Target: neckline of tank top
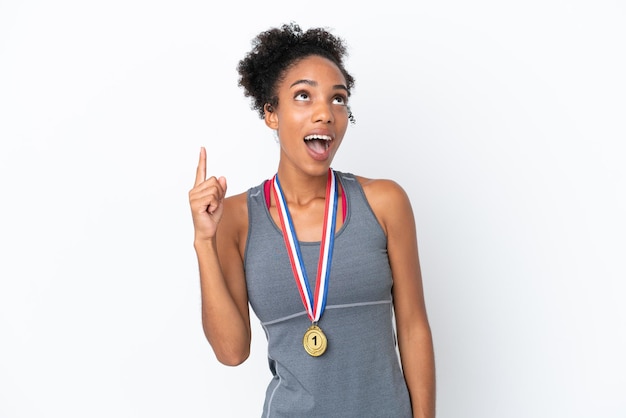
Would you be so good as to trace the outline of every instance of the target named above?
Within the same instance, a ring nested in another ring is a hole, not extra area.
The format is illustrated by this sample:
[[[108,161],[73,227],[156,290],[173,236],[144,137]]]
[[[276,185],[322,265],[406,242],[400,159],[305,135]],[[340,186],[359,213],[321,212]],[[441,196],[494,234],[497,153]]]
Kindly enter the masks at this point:
[[[271,203],[271,196],[270,198],[271,193],[272,181],[270,180],[265,180],[263,185],[265,201],[268,210],[270,209]],[[342,204],[342,221],[345,222],[347,214],[347,199],[342,186],[340,189]]]

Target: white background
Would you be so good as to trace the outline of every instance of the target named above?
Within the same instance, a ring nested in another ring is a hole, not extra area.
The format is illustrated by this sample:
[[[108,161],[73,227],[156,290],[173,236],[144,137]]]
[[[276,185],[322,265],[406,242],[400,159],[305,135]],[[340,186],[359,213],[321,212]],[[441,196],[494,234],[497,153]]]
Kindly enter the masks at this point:
[[[370,177],[388,177],[400,182],[411,196],[417,222],[427,305],[436,346],[439,418],[566,417],[626,417],[625,191],[626,89],[626,7],[622,1],[452,1],[411,3],[402,1],[237,2],[117,0],[109,1],[1,1],[0,15],[0,417],[259,417],[269,373],[265,356],[265,339],[255,318],[252,357],[237,369],[219,365],[203,337],[200,321],[199,288],[187,194],[193,182],[199,147],[208,146],[210,174],[228,176],[230,194],[241,192],[274,174],[279,152],[270,132],[251,109],[237,83],[236,66],[259,31],[293,20],[305,27],[324,25],[347,40],[351,52],[347,67],[357,79],[351,105],[358,123],[350,128],[333,167]]]

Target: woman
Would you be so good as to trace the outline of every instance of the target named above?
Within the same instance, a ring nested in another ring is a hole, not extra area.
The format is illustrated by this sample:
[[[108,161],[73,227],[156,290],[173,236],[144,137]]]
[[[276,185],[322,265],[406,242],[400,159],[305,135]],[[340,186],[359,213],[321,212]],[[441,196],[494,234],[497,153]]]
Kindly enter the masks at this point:
[[[293,23],[262,32],[254,39],[253,48],[239,64],[240,86],[266,125],[277,133],[280,145],[280,158],[276,175],[247,192],[226,198],[226,178],[206,177],[206,150],[201,149],[195,184],[189,195],[195,233],[194,244],[200,269],[203,330],[220,363],[237,366],[249,356],[251,337],[249,304],[260,320],[268,340],[268,357],[272,378],[267,388],[263,417],[434,417],[435,404],[435,378],[432,340],[424,302],[413,211],[404,190],[393,181],[370,179],[333,170],[330,165],[353,118],[347,103],[355,80],[343,66],[346,49],[343,40],[318,27],[304,31]]]

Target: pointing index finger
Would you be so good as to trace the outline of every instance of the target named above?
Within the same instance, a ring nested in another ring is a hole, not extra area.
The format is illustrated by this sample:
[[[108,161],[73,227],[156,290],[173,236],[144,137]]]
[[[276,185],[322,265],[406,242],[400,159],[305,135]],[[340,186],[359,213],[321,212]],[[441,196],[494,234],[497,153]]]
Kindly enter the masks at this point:
[[[195,182],[194,186],[196,186],[206,180],[206,151],[205,147],[201,147],[198,165],[197,167],[196,174]]]

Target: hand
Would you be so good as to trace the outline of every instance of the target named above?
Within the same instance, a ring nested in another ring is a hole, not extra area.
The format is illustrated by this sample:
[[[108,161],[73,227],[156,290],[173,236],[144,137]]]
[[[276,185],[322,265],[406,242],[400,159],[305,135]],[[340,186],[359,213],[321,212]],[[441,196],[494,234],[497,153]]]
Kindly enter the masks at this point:
[[[196,173],[195,183],[193,188],[189,193],[189,199],[191,208],[196,240],[210,240],[215,236],[216,230],[223,213],[223,203],[227,187],[226,179],[222,177],[217,178],[213,176],[206,180],[206,149],[202,147],[200,153],[199,161]]]

